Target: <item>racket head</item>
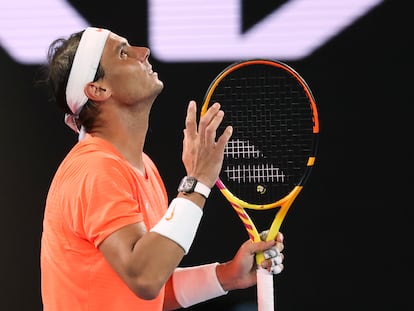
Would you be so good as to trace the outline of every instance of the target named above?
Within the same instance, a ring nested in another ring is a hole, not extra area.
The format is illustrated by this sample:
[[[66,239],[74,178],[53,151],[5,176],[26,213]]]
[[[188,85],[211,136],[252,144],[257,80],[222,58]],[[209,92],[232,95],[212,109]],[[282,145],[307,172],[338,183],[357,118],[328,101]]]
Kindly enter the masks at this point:
[[[233,125],[233,135],[226,147],[222,170],[216,185],[228,200],[243,208],[254,209],[268,209],[280,206],[287,200],[292,201],[306,181],[314,165],[318,142],[319,120],[315,99],[307,83],[295,70],[283,62],[267,59],[252,59],[233,63],[221,71],[211,83],[205,95],[201,111],[202,116],[211,104],[219,102],[225,114],[223,122],[218,130],[222,131],[228,125]]]

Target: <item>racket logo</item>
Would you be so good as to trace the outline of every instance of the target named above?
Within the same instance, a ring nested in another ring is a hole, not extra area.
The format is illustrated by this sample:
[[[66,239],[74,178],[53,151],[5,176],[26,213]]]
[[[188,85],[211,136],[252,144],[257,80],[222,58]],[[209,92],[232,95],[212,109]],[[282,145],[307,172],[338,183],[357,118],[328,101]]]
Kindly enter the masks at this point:
[[[259,185],[256,187],[256,191],[260,194],[265,194],[266,192],[266,187],[262,185]]]

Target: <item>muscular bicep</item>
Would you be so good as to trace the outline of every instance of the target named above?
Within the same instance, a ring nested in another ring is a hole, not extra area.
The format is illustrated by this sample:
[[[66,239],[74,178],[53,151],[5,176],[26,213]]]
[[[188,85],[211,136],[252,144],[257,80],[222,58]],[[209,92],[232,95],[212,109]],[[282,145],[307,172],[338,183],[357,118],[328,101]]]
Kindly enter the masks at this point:
[[[121,278],[136,295],[144,299],[154,299],[163,287],[182,258],[184,253],[181,247],[169,239],[156,233],[147,231],[143,222],[127,225],[117,230],[111,234],[99,245],[99,249],[108,262]]]
[[[147,232],[145,225],[142,221],[137,223],[127,225],[117,230],[111,234],[99,245],[99,249],[105,258],[121,277],[128,272],[134,250],[138,242]]]

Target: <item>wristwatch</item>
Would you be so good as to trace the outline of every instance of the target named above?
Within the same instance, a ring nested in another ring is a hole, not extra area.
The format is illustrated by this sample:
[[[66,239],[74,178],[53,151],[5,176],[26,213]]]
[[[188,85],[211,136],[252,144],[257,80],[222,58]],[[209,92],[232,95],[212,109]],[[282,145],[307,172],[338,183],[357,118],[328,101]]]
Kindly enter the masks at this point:
[[[200,194],[205,198],[207,199],[210,193],[211,189],[207,186],[199,182],[196,178],[189,176],[185,176],[181,181],[178,188],[178,192],[190,193],[195,192],[199,193]]]

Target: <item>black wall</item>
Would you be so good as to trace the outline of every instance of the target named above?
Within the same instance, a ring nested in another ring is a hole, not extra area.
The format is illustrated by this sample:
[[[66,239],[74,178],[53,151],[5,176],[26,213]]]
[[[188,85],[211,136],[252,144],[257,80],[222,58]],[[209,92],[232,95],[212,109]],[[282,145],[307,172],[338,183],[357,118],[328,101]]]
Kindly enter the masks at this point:
[[[306,59],[289,63],[307,80],[317,100],[321,122],[320,146],[316,166],[305,188],[290,210],[281,228],[285,235],[285,271],[275,277],[277,310],[407,310],[412,286],[405,283],[412,258],[410,229],[412,212],[410,191],[412,186],[412,120],[413,104],[412,18],[407,7],[409,2],[385,1]],[[0,310],[41,310],[39,270],[39,250],[44,203],[50,181],[57,166],[77,138],[64,124],[61,112],[49,102],[45,90],[36,86],[39,67],[17,64],[0,47],[0,95],[2,144],[0,155],[1,177],[0,203],[1,273]],[[181,163],[181,137],[186,107],[189,100],[194,99],[200,103],[211,79],[229,63],[166,63],[153,59],[153,65],[166,86],[153,108],[146,149],[156,162],[166,182],[170,195],[174,195],[177,184],[184,173]],[[182,263],[186,265],[228,260],[247,236],[237,216],[218,191],[214,189],[191,252]],[[129,1],[108,5],[100,2],[70,1],[92,24],[108,28],[130,40],[133,45],[148,45],[146,3],[141,10],[131,9],[140,3]],[[194,310],[236,310],[236,305],[255,303],[255,288],[233,292],[224,297],[189,309]]]

